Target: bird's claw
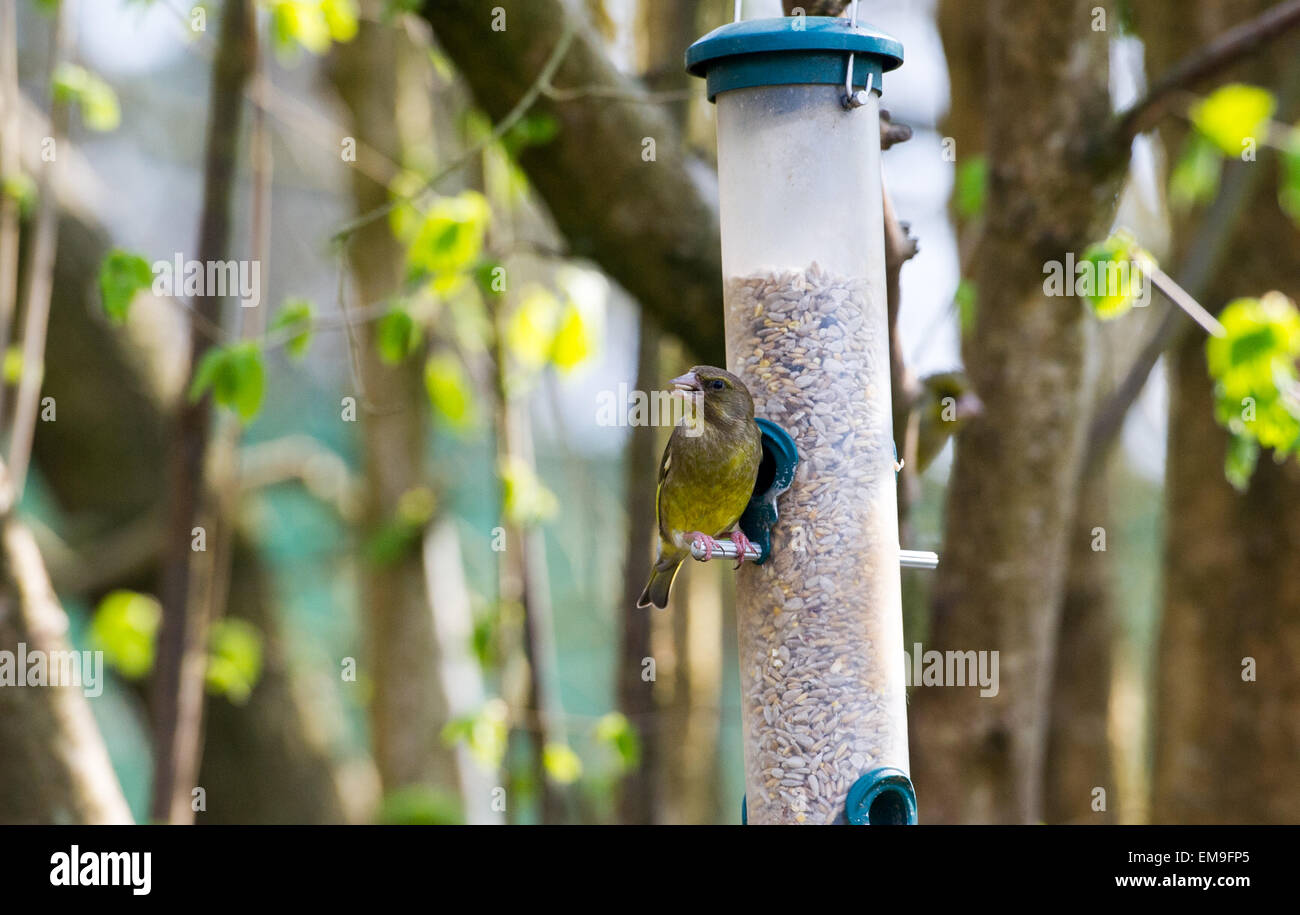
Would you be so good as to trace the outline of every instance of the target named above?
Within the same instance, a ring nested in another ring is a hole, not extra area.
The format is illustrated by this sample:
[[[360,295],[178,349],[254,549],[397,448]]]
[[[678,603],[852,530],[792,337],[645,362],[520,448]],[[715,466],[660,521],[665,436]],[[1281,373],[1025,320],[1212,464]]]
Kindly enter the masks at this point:
[[[739,554],[734,568],[739,569],[747,557],[746,555],[749,549],[754,548],[757,552],[757,549],[743,532],[738,529],[733,531],[730,538],[732,542],[737,548]]]
[[[704,550],[704,561],[710,560],[715,549],[720,548],[717,540],[710,536],[697,531],[693,532],[689,535],[692,545],[696,542],[702,542]]]

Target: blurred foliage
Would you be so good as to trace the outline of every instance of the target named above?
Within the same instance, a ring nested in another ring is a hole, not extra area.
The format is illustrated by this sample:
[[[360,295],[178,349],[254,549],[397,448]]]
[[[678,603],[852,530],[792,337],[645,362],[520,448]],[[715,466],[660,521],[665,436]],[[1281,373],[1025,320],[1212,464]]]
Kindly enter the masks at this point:
[[[1218,191],[1221,168],[1221,159],[1218,149],[1208,138],[1197,132],[1191,132],[1186,138],[1180,155],[1171,172],[1169,193],[1170,203],[1174,210],[1182,212],[1209,202]]]
[[[1276,108],[1276,101],[1272,93],[1260,87],[1237,83],[1222,86],[1194,105],[1190,113],[1191,120],[1198,132],[1212,143],[1224,156],[1236,157],[1241,155],[1248,142],[1258,144],[1267,139],[1269,122]]]
[[[426,391],[436,415],[450,428],[457,431],[465,430],[475,422],[475,412],[469,379],[459,360],[449,353],[434,354],[427,362],[425,369],[425,381]]]
[[[610,712],[603,716],[597,723],[594,734],[596,742],[612,751],[616,762],[615,767],[620,773],[634,770],[639,766],[641,758],[641,747],[639,735],[626,716],[619,712]]]
[[[512,523],[524,526],[529,526],[554,517],[558,509],[558,501],[552,491],[546,487],[529,463],[516,456],[504,457],[498,467],[503,486],[503,506],[506,519]]]
[[[379,823],[394,825],[458,825],[464,823],[463,805],[459,797],[451,792],[427,785],[409,785],[390,792],[383,797],[378,816]]]
[[[265,371],[261,349],[255,342],[240,342],[234,344],[210,347],[205,353],[194,373],[189,392],[190,402],[196,402],[211,390],[215,402],[234,411],[243,423],[247,423],[256,415],[261,405],[265,389]]]
[[[1234,436],[1225,469],[1230,480],[1241,489],[1250,477],[1259,448],[1271,448],[1279,461],[1300,450],[1300,372],[1296,369],[1300,354],[1300,314],[1294,302],[1279,292],[1271,292],[1259,298],[1240,298],[1228,304],[1219,317],[1227,335],[1208,339],[1206,346],[1207,365],[1215,383],[1215,416]]]
[[[399,498],[395,514],[367,539],[363,548],[364,554],[371,563],[380,566],[391,565],[406,557],[421,542],[425,529],[432,518],[436,507],[436,497],[431,489],[421,486],[406,491]]]
[[[1084,287],[1081,295],[1096,317],[1102,320],[1111,320],[1127,314],[1133,307],[1137,293],[1141,291],[1141,265],[1144,261],[1155,262],[1153,257],[1138,245],[1135,237],[1127,229],[1119,229],[1103,241],[1089,246],[1080,257],[1080,264],[1088,264],[1088,270],[1077,282]]]
[[[151,287],[153,280],[152,270],[148,262],[141,256],[115,248],[106,255],[100,266],[98,280],[103,308],[110,320],[118,324],[125,323],[132,303],[138,293]]]
[[[500,140],[501,146],[508,155],[513,158],[526,148],[548,144],[558,135],[560,128],[559,120],[547,112],[531,112],[523,116],[504,133]]]
[[[3,364],[0,368],[0,375],[5,383],[17,385],[21,378],[23,362],[22,348],[20,344],[12,344],[3,353]]]
[[[561,785],[571,785],[581,777],[583,769],[581,760],[575,751],[566,744],[555,742],[547,744],[543,750],[543,767],[549,779],[554,782]]]
[[[152,595],[126,590],[114,590],[102,599],[93,614],[90,631],[91,642],[95,649],[103,651],[106,661],[128,679],[141,679],[151,671],[155,659],[156,641],[162,618],[162,607]],[[210,628],[206,685],[211,693],[224,696],[237,705],[247,700],[261,673],[263,653],[262,635],[251,623],[235,618],[223,618]]]
[[[1296,224],[1300,227],[1300,125],[1287,130],[1282,149],[1282,182],[1279,191],[1280,204]]]
[[[292,359],[299,360],[305,357],[311,344],[315,310],[307,299],[296,298],[285,301],[268,329],[273,332],[279,331],[287,334],[286,351]]]
[[[955,209],[960,219],[964,221],[975,220],[982,216],[986,208],[988,175],[987,159],[982,155],[968,157],[956,167],[954,203]]]
[[[93,615],[91,626],[91,642],[97,650],[103,651],[106,661],[129,679],[138,679],[146,675],[153,667],[156,634],[162,618],[162,607],[156,599],[148,595],[126,590],[115,590],[106,595],[100,602]]]
[[[465,745],[476,762],[487,771],[495,771],[499,769],[505,756],[508,739],[508,707],[502,699],[491,699],[479,711],[471,715],[455,718],[443,727],[442,738],[450,746]]]
[[[246,702],[258,680],[262,669],[263,647],[261,631],[245,620],[227,617],[214,622],[209,634],[209,654],[206,675],[206,685],[210,693],[223,696],[236,705],[241,705]]]
[[[26,174],[22,172],[16,172],[11,174],[4,175],[0,182],[0,192],[17,202],[20,217],[26,218],[33,212],[37,197],[37,188],[35,182]]]
[[[973,330],[977,304],[977,287],[974,281],[967,279],[961,279],[954,294],[954,302],[957,308],[960,332],[964,335]]]
[[[482,253],[491,211],[486,198],[478,192],[470,190],[453,197],[438,197],[423,214],[408,239],[407,262],[410,277],[418,281],[458,275],[473,268]]]
[[[81,66],[65,62],[56,67],[53,77],[53,91],[55,100],[64,103],[77,105],[81,112],[83,121],[88,128],[102,132],[115,130],[120,125],[121,113],[117,96],[113,89],[97,75]]]
[[[1169,195],[1171,206],[1181,212],[1209,201],[1217,193],[1224,159],[1243,157],[1248,149],[1253,153],[1262,145],[1274,145],[1280,157],[1279,204],[1300,227],[1300,125],[1289,127],[1272,122],[1277,104],[1275,95],[1266,89],[1246,84],[1230,84],[1220,88],[1195,104],[1189,114],[1193,127],[1170,174]]]
[[[378,321],[375,334],[376,344],[381,360],[388,365],[398,365],[419,349],[423,339],[423,330],[414,320],[403,304],[396,304]]]
[[[327,52],[333,43],[345,43],[352,40],[358,30],[358,9],[355,0],[263,0],[271,13],[271,33],[277,49],[282,56],[291,58],[300,46],[316,56]]]

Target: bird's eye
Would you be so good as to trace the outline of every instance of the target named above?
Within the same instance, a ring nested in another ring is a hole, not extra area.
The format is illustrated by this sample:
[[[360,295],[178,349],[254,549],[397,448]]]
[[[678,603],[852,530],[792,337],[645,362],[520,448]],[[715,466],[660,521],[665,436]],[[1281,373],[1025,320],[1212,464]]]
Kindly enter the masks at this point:
[[[719,391],[725,389],[725,382],[721,379],[713,379],[710,384],[711,388]]]

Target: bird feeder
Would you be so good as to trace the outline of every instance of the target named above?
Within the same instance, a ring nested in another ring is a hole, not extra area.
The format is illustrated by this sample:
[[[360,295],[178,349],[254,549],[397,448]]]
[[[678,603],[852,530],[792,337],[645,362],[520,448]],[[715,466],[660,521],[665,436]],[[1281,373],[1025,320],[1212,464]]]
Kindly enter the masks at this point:
[[[912,823],[917,819],[908,761],[899,550],[891,406],[879,134],[879,98],[883,74],[902,64],[900,43],[856,21],[856,2],[851,18],[797,17],[732,22],[697,41],[687,52],[688,71],[707,80],[707,97],[716,103],[727,362],[754,396],[756,414],[791,436],[799,457],[760,563],[748,564],[738,572],[737,595],[747,820],[754,823]]]

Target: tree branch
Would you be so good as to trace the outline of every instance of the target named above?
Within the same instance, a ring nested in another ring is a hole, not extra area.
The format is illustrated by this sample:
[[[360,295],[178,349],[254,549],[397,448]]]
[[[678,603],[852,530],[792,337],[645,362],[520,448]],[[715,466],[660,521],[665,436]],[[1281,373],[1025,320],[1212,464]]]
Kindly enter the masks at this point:
[[[1229,66],[1300,25],[1300,0],[1288,0],[1229,30],[1201,49],[1183,59],[1156,82],[1144,97],[1136,102],[1119,116],[1112,131],[1112,148],[1126,151],[1136,136],[1152,128],[1168,111],[1179,93],[1223,73]]]
[[[172,435],[168,484],[172,502],[160,588],[163,611],[154,676],[154,742],[155,766],[151,814],[157,821],[189,823],[194,819],[188,796],[198,772],[206,650],[206,621],[202,600],[191,600],[194,557],[209,558],[191,549],[192,529],[200,522],[203,500],[203,468],[210,428],[210,397],[203,397],[198,403],[182,403]],[[212,77],[198,259],[205,264],[225,260],[229,249],[231,205],[237,164],[239,127],[243,95],[251,72],[255,23],[250,0],[227,0]],[[197,309],[208,323],[220,324],[222,299],[210,294],[197,299]],[[190,371],[197,367],[209,344],[195,327],[190,338]]]
[[[702,361],[721,361],[724,350],[721,299],[721,263],[716,195],[705,169],[696,170],[671,117],[662,107],[633,100],[646,96],[643,84],[618,70],[606,57],[602,43],[576,9],[560,0],[440,0],[424,3],[419,11],[489,117],[499,121],[526,95],[564,32],[574,29],[573,42],[553,78],[559,86],[602,86],[605,98],[585,97],[562,102],[541,95],[531,110],[555,119],[561,128],[552,142],[522,150],[518,159],[534,190],[544,202],[574,256],[590,258],[638,300],[664,330],[688,340]],[[492,30],[493,6],[505,9],[506,29]]]

